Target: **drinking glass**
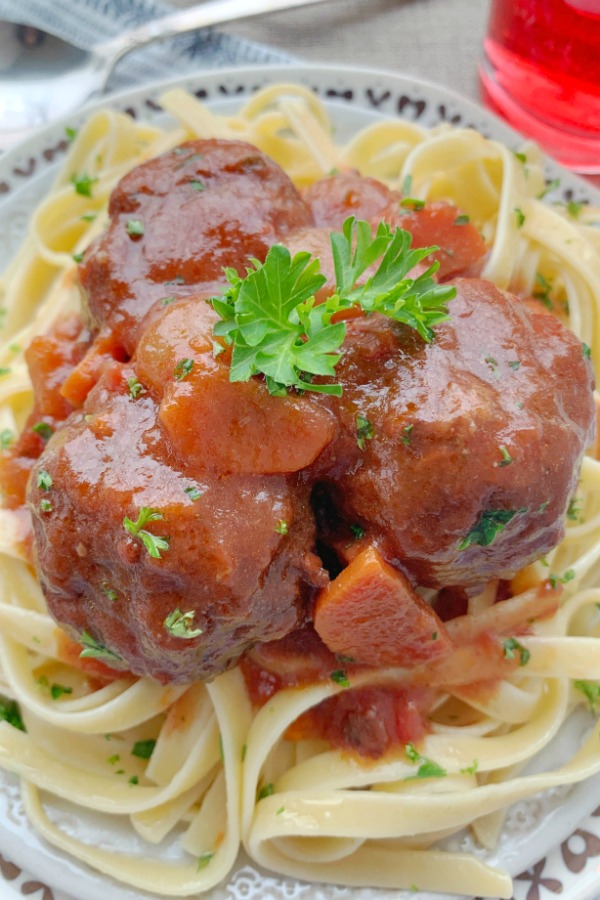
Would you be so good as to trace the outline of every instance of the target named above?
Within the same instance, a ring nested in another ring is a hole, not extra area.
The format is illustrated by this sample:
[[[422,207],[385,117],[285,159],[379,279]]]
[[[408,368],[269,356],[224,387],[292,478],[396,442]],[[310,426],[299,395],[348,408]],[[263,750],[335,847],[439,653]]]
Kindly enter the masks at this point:
[[[489,23],[480,72],[484,100],[494,110],[510,122],[516,129],[535,140],[552,156],[564,165],[581,173],[600,174],[600,0],[492,0]]]

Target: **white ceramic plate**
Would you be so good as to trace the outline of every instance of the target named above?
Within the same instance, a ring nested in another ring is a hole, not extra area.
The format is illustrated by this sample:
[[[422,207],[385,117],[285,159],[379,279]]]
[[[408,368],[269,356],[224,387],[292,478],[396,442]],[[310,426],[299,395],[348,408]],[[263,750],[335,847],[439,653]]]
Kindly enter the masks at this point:
[[[163,82],[110,97],[95,105],[127,110],[137,117],[161,117],[155,99],[164,88],[180,83],[219,110],[226,109],[260,87],[270,83],[293,81],[315,89],[328,105],[341,140],[379,116],[400,116],[427,126],[443,121],[474,128],[515,148],[521,139],[505,124],[475,104],[437,86],[412,78],[387,72],[311,65],[305,66],[223,69],[176,81]],[[504,864],[515,877],[515,900],[541,900],[560,893],[561,900],[598,900],[600,896],[600,776],[583,785],[555,790],[511,808],[498,849],[485,859]],[[16,779],[0,771],[0,897],[7,900],[32,895],[46,900],[146,900],[150,895],[124,888],[63,856],[41,841],[26,822]],[[0,158],[0,272],[17,249],[25,231],[28,216],[50,181],[67,148],[64,125],[78,126],[87,114],[83,112],[43,130]],[[226,884],[212,892],[205,900],[249,900],[261,898],[284,900],[375,900],[408,898],[416,895],[307,885],[271,876],[241,860]],[[92,813],[84,822],[63,804],[57,804],[55,814],[66,827],[86,834],[86,839],[123,851],[126,838],[109,819]],[[589,200],[600,207],[600,192],[548,161],[548,179],[561,178],[555,199]],[[568,724],[540,765],[549,765],[568,754],[590,722],[583,713]],[[453,839],[456,848],[472,849],[483,857],[467,837]]]

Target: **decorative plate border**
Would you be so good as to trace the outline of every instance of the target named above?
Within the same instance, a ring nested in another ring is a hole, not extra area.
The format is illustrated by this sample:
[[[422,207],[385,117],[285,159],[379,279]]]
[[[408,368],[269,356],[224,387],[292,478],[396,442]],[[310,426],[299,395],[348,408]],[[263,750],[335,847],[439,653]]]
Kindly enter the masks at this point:
[[[0,158],[0,210],[10,213],[0,222],[0,242],[7,260],[23,238],[24,216],[14,219],[10,212],[38,197],[40,180],[47,182],[69,146],[65,136],[65,126],[78,127],[93,110],[108,104],[137,118],[152,119],[164,114],[155,99],[161,91],[176,85],[187,87],[199,98],[216,106],[230,105],[272,82],[293,81],[312,89],[329,104],[351,111],[358,110],[373,116],[400,117],[428,126],[443,122],[462,127],[472,127],[515,148],[523,139],[501,120],[462,97],[426,81],[382,71],[329,66],[300,66],[294,65],[224,69],[156,83],[98,100],[78,113],[45,128]],[[582,822],[572,822],[573,832],[532,867],[516,877],[514,900],[541,900],[560,895],[566,900],[600,900],[600,805]],[[40,900],[71,900],[65,893],[43,882],[58,883],[55,877],[33,878],[25,871],[30,866],[41,875],[45,866],[31,863],[33,847],[12,843],[7,858],[0,854],[0,877],[3,881],[2,898],[36,897]],[[234,873],[222,897],[269,898],[275,900],[299,896],[319,900],[350,896],[346,889],[292,886],[289,881],[265,875],[245,865]],[[550,181],[560,177],[561,185],[553,194],[556,199],[594,202],[600,206],[600,192],[548,159],[545,173]],[[381,892],[360,892],[363,898],[381,896]],[[396,891],[395,897],[409,897]]]

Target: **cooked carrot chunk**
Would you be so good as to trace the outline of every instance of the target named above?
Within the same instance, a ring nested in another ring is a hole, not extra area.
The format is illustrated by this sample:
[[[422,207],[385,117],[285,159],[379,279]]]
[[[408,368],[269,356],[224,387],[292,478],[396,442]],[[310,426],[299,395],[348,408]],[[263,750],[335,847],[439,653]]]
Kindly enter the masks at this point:
[[[411,667],[447,654],[453,646],[443,623],[437,615],[415,592],[406,577],[384,561],[376,548],[370,547],[360,553],[317,597],[314,621],[315,629],[329,649],[338,654],[350,657],[357,662],[378,666],[394,666]]]

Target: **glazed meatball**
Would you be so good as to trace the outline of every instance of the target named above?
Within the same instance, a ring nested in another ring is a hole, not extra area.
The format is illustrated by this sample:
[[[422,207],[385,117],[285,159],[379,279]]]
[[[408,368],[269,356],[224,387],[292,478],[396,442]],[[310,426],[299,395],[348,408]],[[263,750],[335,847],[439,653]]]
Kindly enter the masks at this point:
[[[139,323],[155,302],[196,292],[200,286],[224,283],[223,267],[231,267],[243,273],[251,256],[263,261],[270,246],[291,230],[313,224],[309,209],[283,170],[253,146],[238,141],[196,140],[185,144],[132,170],[121,180],[111,195],[109,209],[110,223],[106,231],[88,248],[78,273],[91,320],[96,327],[110,330],[131,355],[139,337]]]
[[[262,382],[234,385],[226,377],[228,363],[214,358],[211,337],[215,314],[200,296],[173,306],[142,337],[134,365],[109,364],[80,413],[75,413],[51,440],[34,470],[29,490],[41,580],[52,615],[79,640],[84,630],[111,653],[109,664],[165,681],[180,682],[211,678],[230,667],[254,643],[281,637],[304,621],[310,594],[327,580],[314,553],[315,533],[308,486],[295,480],[289,469],[306,467],[337,432],[333,414],[310,398],[271,398]],[[281,437],[298,451],[281,455]],[[188,362],[178,369],[179,358]],[[262,443],[262,453],[252,449]]]
[[[437,327],[434,341],[427,345],[416,332],[377,316],[351,320],[337,373],[345,391],[339,400],[329,400],[342,426],[340,435],[317,462],[317,477],[324,480],[337,511],[347,522],[360,524],[388,561],[409,573],[417,584],[435,587],[459,586],[474,590],[490,578],[507,578],[552,548],[563,537],[566,508],[576,485],[582,454],[594,438],[593,371],[578,339],[551,314],[531,312],[523,303],[482,280],[456,281],[457,297],[449,303],[450,320]]]
[[[317,226],[333,229],[340,229],[345,219],[350,216],[367,220],[382,219],[385,211],[399,204],[401,198],[399,193],[392,191],[385,185],[376,179],[362,176],[355,170],[329,176],[311,185],[304,194]]]
[[[423,205],[392,190],[374,178],[360,176],[358,172],[350,171],[323,179],[310,186],[304,194],[317,226],[331,230],[340,230],[346,218],[350,216],[369,221],[375,230],[382,220],[411,233],[413,247],[438,246],[438,250],[429,256],[428,263],[439,262],[438,278],[445,279],[462,274],[477,274],[486,249],[483,238],[469,218],[453,205],[443,202],[434,202]],[[312,243],[305,248],[312,251]]]

